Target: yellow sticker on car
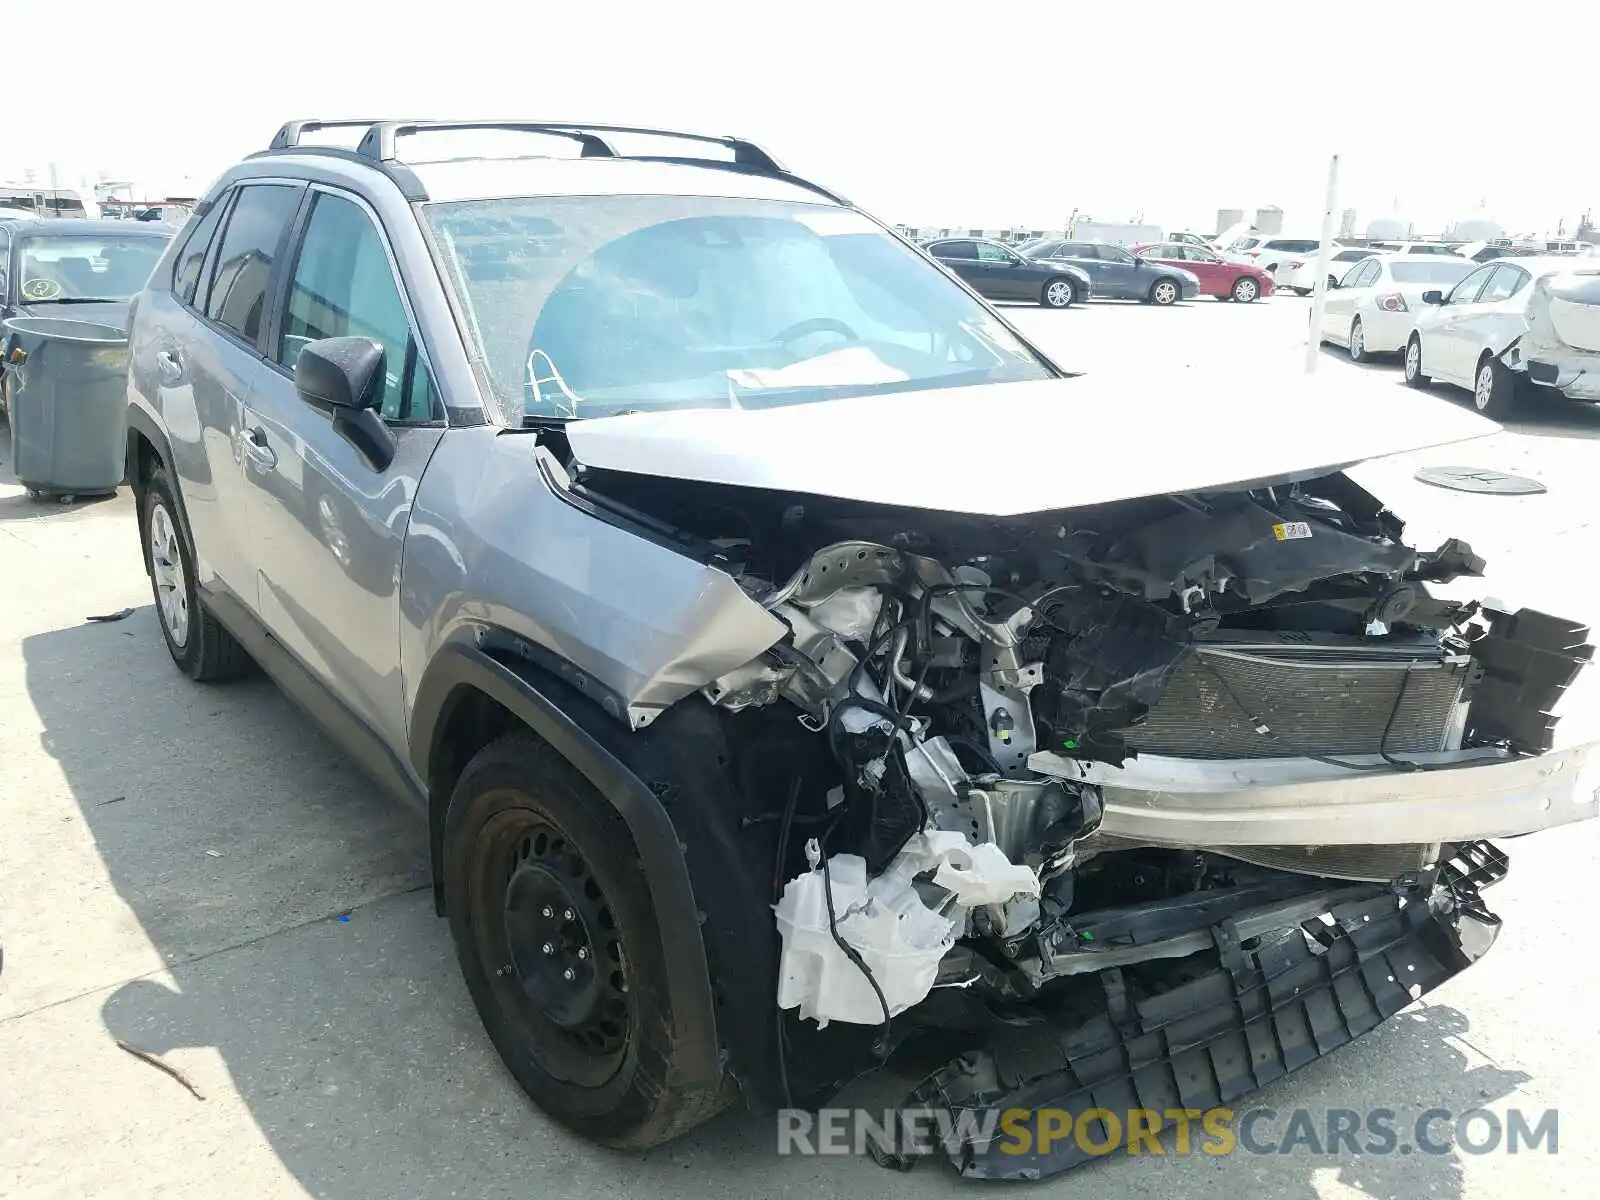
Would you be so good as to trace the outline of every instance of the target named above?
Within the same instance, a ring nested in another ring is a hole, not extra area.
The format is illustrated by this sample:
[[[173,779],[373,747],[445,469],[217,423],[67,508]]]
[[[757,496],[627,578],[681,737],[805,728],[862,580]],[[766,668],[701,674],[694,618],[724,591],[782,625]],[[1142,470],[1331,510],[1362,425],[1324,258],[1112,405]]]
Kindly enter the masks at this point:
[[[1276,524],[1272,527],[1276,540],[1280,542],[1291,540],[1307,539],[1312,537],[1311,527],[1305,522],[1285,522]]]

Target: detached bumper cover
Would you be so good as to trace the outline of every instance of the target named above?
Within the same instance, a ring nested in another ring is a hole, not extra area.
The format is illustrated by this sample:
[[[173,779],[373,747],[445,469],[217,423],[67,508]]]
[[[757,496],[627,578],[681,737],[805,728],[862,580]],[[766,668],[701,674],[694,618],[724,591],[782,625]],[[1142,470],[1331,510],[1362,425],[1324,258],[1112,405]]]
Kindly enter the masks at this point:
[[[1306,758],[1202,760],[1139,756],[1119,768],[1040,752],[1030,757],[1030,767],[1042,773],[1100,786],[1104,812],[1100,833],[1162,845],[1192,846],[1355,845],[1447,842],[1522,834],[1597,817],[1596,795],[1579,787],[1579,777],[1593,746],[1522,756],[1492,748],[1407,756],[1431,769],[1402,771],[1377,756],[1351,756],[1348,761],[1366,769],[1353,770]]]
[[[1483,905],[1478,890],[1504,876],[1508,861],[1492,845],[1479,843],[1461,847],[1456,859],[1442,868],[1437,883],[1333,906],[1333,926],[1316,920],[1242,943],[1230,921],[1213,928],[1218,965],[1195,979],[1142,999],[1131,999],[1121,970],[1100,972],[1104,1011],[1081,1023],[1000,1027],[984,1048],[965,1054],[928,1078],[911,1094],[907,1108],[948,1112],[950,1128],[966,1132],[940,1147],[964,1177],[1041,1180],[1125,1145],[1130,1111],[1208,1110],[1227,1105],[1364,1034],[1466,968],[1492,944],[1500,923]],[[1087,1139],[1063,1135],[1040,1152],[1038,1139],[1007,1136],[1000,1115],[1016,1110],[1055,1110],[1057,1127],[1076,1128],[1082,1113],[1102,1109],[1118,1115],[1116,1129],[1103,1122]]]

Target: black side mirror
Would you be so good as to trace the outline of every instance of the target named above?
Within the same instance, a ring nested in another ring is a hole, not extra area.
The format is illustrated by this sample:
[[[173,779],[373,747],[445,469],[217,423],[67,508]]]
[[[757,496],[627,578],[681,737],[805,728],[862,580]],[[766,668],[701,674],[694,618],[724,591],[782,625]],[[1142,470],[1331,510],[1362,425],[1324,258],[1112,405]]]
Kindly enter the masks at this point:
[[[357,337],[333,337],[310,342],[302,348],[296,362],[294,380],[297,392],[308,402],[340,409],[359,410],[376,408],[380,401],[386,354],[382,344],[372,339]]]
[[[1443,292],[1437,289],[1433,289],[1424,292],[1421,298],[1423,303],[1433,305],[1441,305],[1445,302]]]
[[[357,337],[334,337],[311,342],[302,348],[296,362],[294,378],[297,391],[306,402],[333,409],[333,430],[353,446],[373,469],[382,472],[393,462],[399,441],[379,413],[385,375],[386,353],[382,344],[372,339]]]

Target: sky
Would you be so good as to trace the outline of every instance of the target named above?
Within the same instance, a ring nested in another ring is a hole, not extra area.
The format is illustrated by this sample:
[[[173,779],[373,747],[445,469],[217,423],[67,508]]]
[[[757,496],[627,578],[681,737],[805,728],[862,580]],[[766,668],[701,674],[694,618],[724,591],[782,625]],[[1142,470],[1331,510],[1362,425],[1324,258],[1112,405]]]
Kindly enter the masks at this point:
[[[47,179],[51,162],[62,187],[109,175],[167,195],[200,190],[242,155],[264,147],[284,119],[321,116],[514,117],[658,125],[752,137],[782,161],[889,221],[922,226],[1061,227],[1071,214],[1213,232],[1219,208],[1283,207],[1286,231],[1320,227],[1331,155],[1340,155],[1338,209],[1356,208],[1359,223],[1397,211],[1427,233],[1484,206],[1511,232],[1546,232],[1600,205],[1600,162],[1584,135],[1592,127],[1595,25],[1577,4],[1342,0],[1118,0],[1111,5],[1025,0],[852,0],[585,0],[567,5],[456,0],[277,0],[259,7],[240,0],[50,1],[6,6],[0,180]]]

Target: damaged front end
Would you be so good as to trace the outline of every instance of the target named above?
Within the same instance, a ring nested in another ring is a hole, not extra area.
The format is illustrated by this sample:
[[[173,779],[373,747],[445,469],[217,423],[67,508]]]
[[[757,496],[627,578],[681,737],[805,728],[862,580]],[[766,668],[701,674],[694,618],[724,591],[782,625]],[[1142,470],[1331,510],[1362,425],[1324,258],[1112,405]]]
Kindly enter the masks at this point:
[[[1272,487],[1151,497],[1026,516],[960,515],[579,468],[575,488],[714,548],[717,565],[787,632],[757,657],[702,684],[699,696],[717,711],[786,710],[826,749],[828,785],[790,791],[777,831],[779,1053],[803,1031],[850,1026],[876,1039],[843,1041],[835,1079],[858,1073],[922,1030],[934,1029],[953,1057],[918,1086],[906,1105],[969,1114],[1012,1109],[1203,1109],[1226,1103],[1367,1031],[1480,956],[1499,927],[1478,893],[1505,873],[1506,858],[1486,841],[1595,817],[1595,799],[1577,788],[1588,748],[1553,751],[1553,706],[1593,653],[1586,628],[1542,614],[1437,598],[1429,586],[1483,573],[1483,562],[1458,540],[1422,553],[1403,543],[1401,522],[1342,472]],[[1005,1153],[973,1136],[942,1148],[967,1176],[1040,1178],[1085,1157],[1073,1138],[1046,1154]]]

